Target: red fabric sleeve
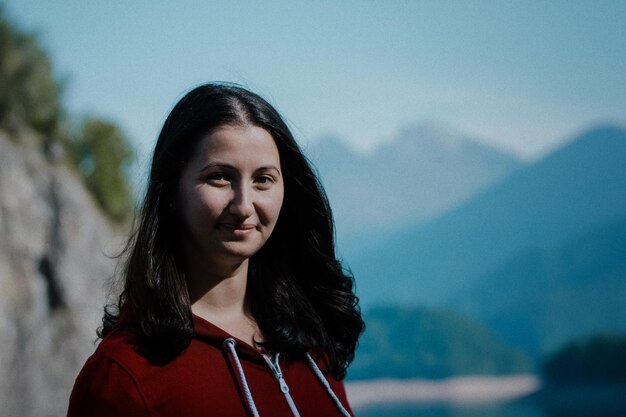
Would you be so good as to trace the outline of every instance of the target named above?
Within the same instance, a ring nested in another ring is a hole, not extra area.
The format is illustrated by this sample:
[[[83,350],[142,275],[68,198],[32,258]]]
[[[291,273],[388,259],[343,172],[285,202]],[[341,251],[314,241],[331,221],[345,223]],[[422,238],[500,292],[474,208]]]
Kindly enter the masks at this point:
[[[103,417],[108,416],[131,417],[149,417],[150,413],[135,381],[129,373],[117,363],[106,357],[96,354],[89,358],[77,378],[70,397],[67,417]]]

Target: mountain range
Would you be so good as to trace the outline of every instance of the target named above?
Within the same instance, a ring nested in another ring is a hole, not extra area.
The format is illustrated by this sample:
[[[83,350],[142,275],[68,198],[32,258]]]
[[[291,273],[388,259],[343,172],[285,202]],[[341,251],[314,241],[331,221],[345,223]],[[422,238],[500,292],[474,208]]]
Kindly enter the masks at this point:
[[[504,342],[522,348],[537,358],[553,352],[569,340],[584,337],[594,333],[626,332],[626,237],[626,215],[581,234],[561,247],[550,249],[531,249],[508,261],[500,268],[477,281],[474,287],[460,292],[449,300],[448,307],[480,320],[486,325]]]
[[[479,193],[468,201],[427,223],[408,224],[370,236],[362,234],[362,245],[352,245],[346,256],[347,262],[357,278],[357,289],[364,305],[373,305],[399,301],[432,305],[441,305],[454,294],[471,287],[485,275],[497,270],[506,262],[532,249],[545,250],[562,246],[578,235],[626,214],[626,131],[618,127],[607,126],[591,129],[574,138],[565,146],[540,161],[518,169],[498,183]]]
[[[519,167],[522,162],[510,154],[482,144],[478,140],[439,125],[425,124],[406,127],[392,140],[364,154],[355,151],[339,138],[328,136],[315,142],[306,150],[320,174],[334,212],[339,237],[342,242],[349,242],[352,235],[360,237],[364,229],[371,230],[387,229],[394,226],[426,221],[453,207],[483,189],[503,178]]]

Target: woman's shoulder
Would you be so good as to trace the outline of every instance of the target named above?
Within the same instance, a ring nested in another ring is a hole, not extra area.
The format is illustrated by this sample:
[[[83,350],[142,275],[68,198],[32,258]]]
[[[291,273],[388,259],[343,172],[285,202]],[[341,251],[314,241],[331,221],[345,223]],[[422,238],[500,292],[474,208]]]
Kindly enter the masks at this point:
[[[139,325],[125,323],[115,327],[103,338],[90,359],[92,366],[101,366],[106,367],[113,364],[128,374],[138,385],[148,390],[163,384],[164,378],[171,380],[183,380],[196,372],[199,367],[217,372],[215,368],[222,362],[223,348],[212,340],[200,340],[193,336],[188,346],[179,353],[173,356],[162,354],[157,343],[142,336]]]
[[[105,337],[96,350],[87,360],[76,379],[70,398],[68,416],[81,416],[85,415],[102,416],[108,415],[131,416],[140,416],[149,415],[146,399],[131,368],[135,356],[130,338],[126,339],[122,334],[113,335]]]
[[[142,344],[140,334],[136,327],[128,325],[129,326],[120,326],[113,329],[101,340],[94,353],[90,359],[100,358],[104,362],[108,361],[116,363],[121,367],[129,370],[137,365],[145,364],[147,361],[142,354]]]
[[[99,415],[100,409],[104,410],[102,415],[138,416],[149,415],[151,393],[146,390],[145,377],[154,373],[155,366],[142,353],[142,344],[140,334],[137,326],[129,325],[118,325],[111,330],[100,342],[95,351],[86,361],[76,379],[70,399],[70,405],[68,416]]]

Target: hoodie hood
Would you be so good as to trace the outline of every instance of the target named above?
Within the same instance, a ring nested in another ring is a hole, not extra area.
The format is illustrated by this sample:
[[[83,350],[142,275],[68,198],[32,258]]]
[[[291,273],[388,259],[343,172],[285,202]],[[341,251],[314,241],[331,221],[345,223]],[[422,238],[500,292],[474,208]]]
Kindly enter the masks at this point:
[[[220,349],[224,349],[223,346],[226,339],[234,339],[236,343],[236,348],[239,355],[240,356],[255,362],[264,363],[262,353],[247,343],[231,335],[222,329],[210,322],[194,314],[193,316],[194,338]]]

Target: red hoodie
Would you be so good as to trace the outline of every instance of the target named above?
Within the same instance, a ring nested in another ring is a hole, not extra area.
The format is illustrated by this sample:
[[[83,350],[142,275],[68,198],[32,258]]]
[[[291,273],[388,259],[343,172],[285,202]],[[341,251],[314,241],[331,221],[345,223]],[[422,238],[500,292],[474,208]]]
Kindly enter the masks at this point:
[[[342,416],[342,406],[351,414],[343,385],[328,375],[316,374],[318,368],[307,360],[289,361],[278,359],[278,369],[274,365],[275,358],[265,357],[257,350],[203,319],[194,316],[194,336],[188,348],[166,365],[151,364],[146,358],[138,353],[140,345],[137,333],[129,328],[117,328],[104,338],[77,377],[70,399],[68,417],[128,416],[136,417],[203,416],[269,416],[276,417],[297,415],[291,410],[294,406],[301,417]]]

